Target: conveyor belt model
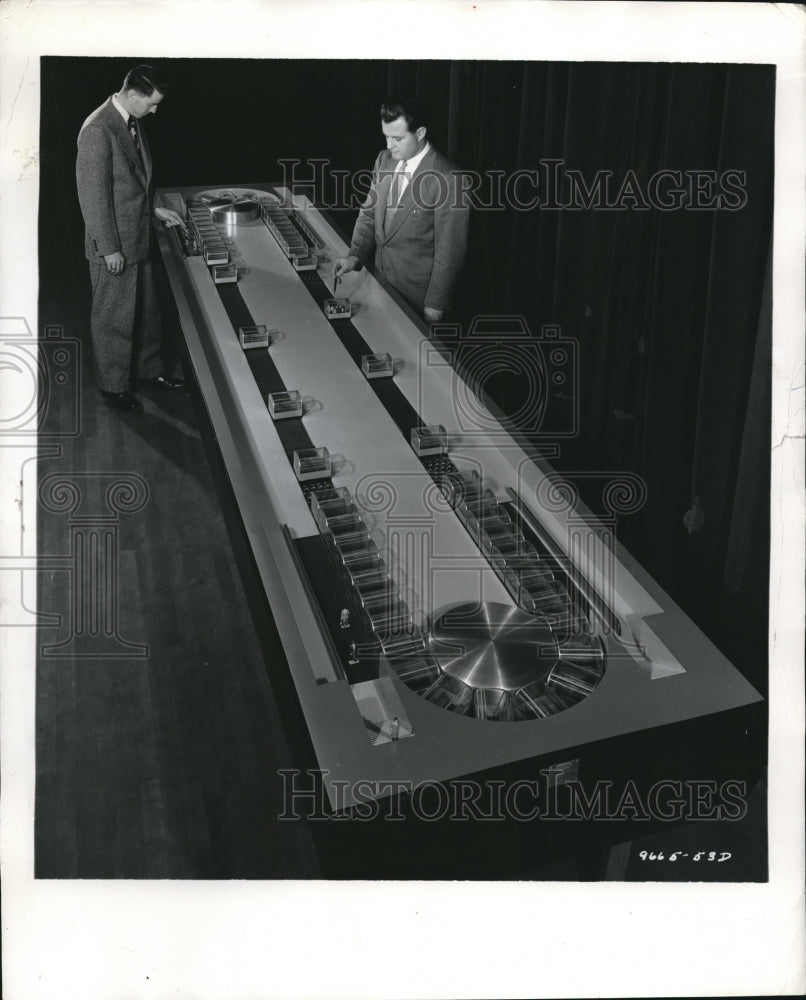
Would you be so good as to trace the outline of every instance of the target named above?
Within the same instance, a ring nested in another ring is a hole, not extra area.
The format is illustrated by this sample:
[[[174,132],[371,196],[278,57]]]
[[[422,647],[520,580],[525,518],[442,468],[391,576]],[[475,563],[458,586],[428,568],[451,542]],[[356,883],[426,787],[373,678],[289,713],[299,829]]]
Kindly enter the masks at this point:
[[[741,728],[762,700],[740,674],[590,514],[566,499],[545,459],[473,395],[459,364],[469,333],[427,330],[368,270],[348,274],[339,290],[332,287],[333,260],[347,251],[343,239],[305,196],[265,185],[161,192],[188,221],[187,237],[161,232],[160,245],[190,357],[284,650],[331,806],[341,809],[424,782],[499,772],[508,767],[567,765],[567,773],[601,775],[616,761],[635,760],[636,748],[670,746],[669,727],[741,717]],[[549,330],[551,366],[564,365],[568,347]],[[490,319],[483,333],[492,344],[496,324]],[[525,334],[520,349],[539,339]]]

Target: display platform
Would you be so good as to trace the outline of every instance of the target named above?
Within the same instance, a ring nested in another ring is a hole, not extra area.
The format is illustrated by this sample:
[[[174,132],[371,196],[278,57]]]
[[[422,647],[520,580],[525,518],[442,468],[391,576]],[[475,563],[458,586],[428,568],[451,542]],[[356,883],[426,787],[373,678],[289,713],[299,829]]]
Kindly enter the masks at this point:
[[[425,784],[485,776],[549,774],[553,783],[667,777],[738,775],[757,761],[764,717],[761,696],[590,513],[569,498],[537,443],[506,424],[475,394],[463,360],[472,341],[540,350],[534,400],[563,378],[574,353],[554,329],[531,333],[505,317],[482,320],[470,331],[426,325],[367,269],[350,273],[334,288],[333,265],[348,245],[308,197],[267,183],[247,186],[165,189],[158,196],[187,220],[187,231],[162,230],[158,241],[190,359],[266,598],[278,631],[329,809],[336,813],[399,797]]]

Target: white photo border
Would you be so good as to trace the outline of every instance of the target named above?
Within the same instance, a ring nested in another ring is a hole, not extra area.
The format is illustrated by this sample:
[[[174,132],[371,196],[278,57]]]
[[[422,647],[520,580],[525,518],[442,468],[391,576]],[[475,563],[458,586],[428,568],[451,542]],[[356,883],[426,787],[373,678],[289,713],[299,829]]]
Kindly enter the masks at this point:
[[[660,996],[797,994],[806,991],[803,832],[804,274],[806,106],[804,45],[806,18],[802,5],[737,3],[581,3],[438,0],[330,2],[235,0],[225,5],[204,0],[5,0],[0,9],[0,337],[21,317],[36,328],[39,104],[39,59],[45,55],[123,56],[138,50],[164,57],[334,58],[418,58],[767,63],[777,65],[774,266],[770,680],[770,880],[768,884],[635,884],[37,881],[33,879],[34,739],[34,629],[0,628],[2,765],[0,812],[4,995],[13,1000],[189,997],[193,1000],[314,997]],[[19,486],[2,471],[0,482],[1,539],[18,528]],[[483,931],[482,955],[467,950],[468,936]],[[35,518],[32,514],[25,550],[35,551]]]

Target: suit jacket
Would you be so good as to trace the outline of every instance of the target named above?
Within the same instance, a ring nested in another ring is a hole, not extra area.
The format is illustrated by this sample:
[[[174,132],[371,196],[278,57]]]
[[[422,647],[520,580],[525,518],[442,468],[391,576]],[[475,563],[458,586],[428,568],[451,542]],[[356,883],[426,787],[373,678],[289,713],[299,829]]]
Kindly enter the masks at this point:
[[[110,98],[86,119],[79,133],[76,172],[78,196],[85,225],[85,250],[88,260],[97,259],[117,251],[124,253],[127,263],[137,263],[149,258],[151,219],[150,189],[152,170],[152,161],[144,129],[139,128],[140,152],[136,147],[125,123]]]
[[[414,305],[444,310],[450,306],[452,291],[465,259],[469,218],[467,200],[462,193],[455,166],[432,147],[424,157],[402,195],[389,228],[384,230],[384,218],[392,176],[397,164],[388,150],[381,152],[375,162],[370,191],[356,221],[349,253],[367,265],[374,259],[375,268]]]

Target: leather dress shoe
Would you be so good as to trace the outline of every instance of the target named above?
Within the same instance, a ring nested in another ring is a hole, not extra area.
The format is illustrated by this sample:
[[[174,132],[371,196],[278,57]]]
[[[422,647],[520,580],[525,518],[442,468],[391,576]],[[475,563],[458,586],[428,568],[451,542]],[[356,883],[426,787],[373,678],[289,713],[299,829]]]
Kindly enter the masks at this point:
[[[143,406],[139,399],[129,390],[119,393],[114,393],[102,391],[102,395],[108,406],[120,412],[133,414],[142,412]]]
[[[186,390],[187,386],[184,379],[167,376],[158,376],[151,379],[141,380],[139,384],[141,388],[150,389],[155,389],[165,391],[181,391]]]

